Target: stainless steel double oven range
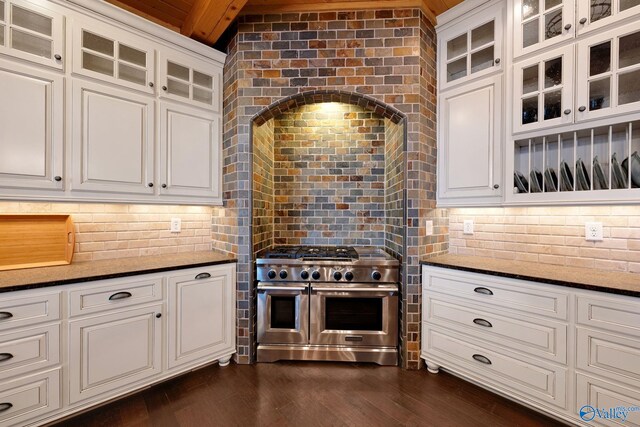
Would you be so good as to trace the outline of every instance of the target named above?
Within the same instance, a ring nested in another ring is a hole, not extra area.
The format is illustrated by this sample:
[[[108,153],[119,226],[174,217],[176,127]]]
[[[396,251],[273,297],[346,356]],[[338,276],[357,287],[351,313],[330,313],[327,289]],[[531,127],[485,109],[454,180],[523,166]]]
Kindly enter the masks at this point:
[[[399,262],[381,249],[368,247],[277,246],[262,253],[256,262],[258,301],[258,339],[257,362],[272,362],[278,360],[323,360],[373,362],[382,365],[398,365],[398,322]]]

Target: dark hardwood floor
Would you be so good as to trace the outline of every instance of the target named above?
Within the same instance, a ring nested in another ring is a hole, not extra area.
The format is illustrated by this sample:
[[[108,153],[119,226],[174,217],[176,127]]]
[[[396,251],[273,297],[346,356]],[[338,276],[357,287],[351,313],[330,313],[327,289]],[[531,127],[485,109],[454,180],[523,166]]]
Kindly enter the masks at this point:
[[[187,426],[386,426],[468,426],[472,427],[557,426],[564,425],[446,373],[430,374],[424,369],[420,371],[407,371],[394,367],[382,367],[366,364],[291,362],[280,362],[273,364],[239,365],[232,364],[225,368],[213,365],[171,380],[112,403],[58,423],[55,427],[72,426],[152,426],[156,427]]]

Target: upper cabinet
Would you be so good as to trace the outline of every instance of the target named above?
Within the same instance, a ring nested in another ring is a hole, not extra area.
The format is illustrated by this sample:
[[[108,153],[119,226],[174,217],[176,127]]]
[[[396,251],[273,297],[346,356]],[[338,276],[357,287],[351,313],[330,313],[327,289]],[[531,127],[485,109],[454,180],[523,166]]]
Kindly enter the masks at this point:
[[[579,35],[592,30],[596,30],[611,23],[613,21],[617,21],[631,17],[640,13],[640,2],[636,0],[577,0],[577,32]]]
[[[513,39],[514,47],[514,57],[518,57],[574,37],[575,33],[574,17],[575,9],[574,0],[514,0],[514,9]]]
[[[450,26],[438,32],[439,46],[439,79],[440,89],[445,89],[450,87],[490,73],[502,70],[503,20],[504,8],[501,3],[472,16],[458,24]]]
[[[27,1],[19,0],[0,0],[0,53],[58,69],[63,69],[64,41],[64,16],[56,11],[40,6],[46,2],[38,2],[38,5]]]
[[[83,18],[74,23],[73,34],[73,72],[145,92],[154,94],[154,69],[155,53],[153,45],[145,39],[128,32],[89,18]]]
[[[160,68],[159,73],[159,80],[162,84],[160,96],[166,98],[199,106],[219,113],[222,102],[221,91],[222,73],[220,69],[214,69],[207,63],[192,57],[174,52],[167,52],[161,51],[159,55]]]

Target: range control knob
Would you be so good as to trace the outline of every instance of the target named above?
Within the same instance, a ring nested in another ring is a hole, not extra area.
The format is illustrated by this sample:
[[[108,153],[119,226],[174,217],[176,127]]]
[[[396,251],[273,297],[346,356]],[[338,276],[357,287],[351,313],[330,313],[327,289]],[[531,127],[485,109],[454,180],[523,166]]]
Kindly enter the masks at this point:
[[[276,276],[276,271],[274,270],[270,270],[267,274],[268,278],[270,279],[274,279]]]
[[[320,277],[320,272],[317,270],[312,273],[312,277],[314,280],[318,280]]]
[[[375,280],[380,280],[381,278],[381,273],[378,271],[373,271],[372,275],[371,277]]]
[[[342,277],[342,273],[338,271],[336,271],[335,273],[334,271],[333,278],[337,281],[339,281]]]
[[[309,272],[307,270],[303,270],[300,275],[303,280],[307,280],[309,277]]]
[[[288,274],[286,270],[281,270],[279,274],[280,278],[282,279],[286,279]]]
[[[352,272],[351,271],[347,271],[344,276],[347,281],[349,281],[353,280],[354,276]]]

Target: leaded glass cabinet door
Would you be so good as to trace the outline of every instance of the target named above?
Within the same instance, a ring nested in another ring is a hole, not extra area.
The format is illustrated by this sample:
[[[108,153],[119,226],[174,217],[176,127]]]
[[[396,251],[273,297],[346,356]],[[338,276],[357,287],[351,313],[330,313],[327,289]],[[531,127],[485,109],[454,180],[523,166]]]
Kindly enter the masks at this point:
[[[545,128],[573,122],[573,70],[574,46],[569,46],[551,51],[542,57],[536,57],[514,65],[514,133]]]
[[[503,15],[504,11],[501,3],[474,15],[453,27],[444,30],[438,35],[440,42],[439,79],[440,89],[445,89],[483,75],[502,70]]]
[[[622,19],[626,19],[634,16],[640,14],[640,0],[578,0],[577,19],[577,31],[579,35],[602,27],[617,22]]]
[[[573,38],[575,34],[575,27],[574,22],[575,8],[573,0],[514,0],[514,57],[518,57],[558,43],[564,40]]]
[[[64,16],[54,11],[26,1],[18,0],[0,0],[0,52],[29,61],[63,70],[64,38]]]
[[[635,22],[611,30],[605,33],[585,39],[578,44],[578,50],[576,120],[586,120],[610,115],[634,112],[640,110],[640,26]]]

